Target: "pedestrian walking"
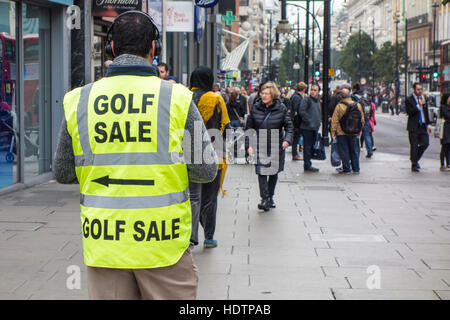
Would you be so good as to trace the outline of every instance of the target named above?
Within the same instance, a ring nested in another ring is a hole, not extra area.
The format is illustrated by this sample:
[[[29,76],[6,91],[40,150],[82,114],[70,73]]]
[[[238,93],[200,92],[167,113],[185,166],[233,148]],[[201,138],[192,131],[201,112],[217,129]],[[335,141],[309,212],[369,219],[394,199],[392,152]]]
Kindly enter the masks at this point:
[[[300,127],[302,120],[300,113],[300,108],[302,101],[306,96],[306,92],[307,86],[304,82],[299,82],[296,86],[296,91],[291,98],[291,117],[294,129],[294,133],[292,147],[292,160],[295,161],[303,160],[303,157],[299,153],[299,148],[302,149],[302,144],[300,144],[301,132]]]
[[[244,118],[245,114],[245,110],[242,106],[241,102],[238,98],[239,96],[236,90],[232,90],[230,94],[228,103],[226,104],[229,117],[231,121],[231,126],[236,129],[242,127],[243,125]],[[247,108],[245,105],[245,109]]]
[[[250,95],[248,101],[248,108],[250,114],[253,105],[256,99],[259,95],[259,87],[260,86],[256,85],[253,87],[253,91]]]
[[[116,17],[107,33],[107,50],[114,58],[104,78],[91,84],[73,90],[65,95],[63,104],[65,117],[62,123],[53,169],[56,180],[60,183],[79,183],[84,260],[87,266],[88,290],[91,299],[196,299],[199,272],[193,262],[190,243],[191,229],[191,208],[189,200],[189,181],[205,183],[215,180],[217,170],[217,157],[209,139],[201,139],[208,135],[201,116],[192,100],[192,93],[184,86],[161,80],[158,76],[158,69],[152,66],[153,57],[160,54],[159,32],[151,17],[141,11],[128,11]],[[183,153],[183,139],[179,133],[186,130],[195,138],[195,123],[200,123],[202,134],[198,143],[192,139],[190,152]],[[202,146],[203,156],[200,163],[192,163],[195,147],[199,142]],[[214,161],[203,162],[208,158]]]
[[[161,79],[166,80],[169,76],[169,67],[166,63],[162,62],[157,65],[157,66],[159,70],[159,75]]]
[[[300,133],[303,137],[303,150],[304,172],[310,172],[314,173],[319,171],[319,169],[312,166],[312,158],[314,146],[316,142],[319,128],[320,128],[322,116],[320,98],[319,99],[320,87],[318,84],[312,84],[310,88],[310,95],[302,100],[299,111],[299,114],[302,120],[300,126]]]
[[[352,170],[354,174],[359,174],[360,170],[359,158],[360,156],[359,138],[364,122],[364,113],[360,104],[352,100],[350,96],[350,87],[343,87],[341,94],[342,98],[341,102],[337,105],[332,118],[332,127],[331,131],[333,139],[337,139],[339,153],[342,163],[342,170],[338,172],[341,174],[351,174]]]
[[[258,207],[261,210],[268,211],[276,206],[273,199],[278,178],[278,173],[284,171],[285,149],[292,143],[293,135],[293,129],[292,122],[287,109],[282,103],[280,99],[280,93],[274,82],[268,82],[261,86],[261,99],[255,103],[247,120],[246,130],[253,129],[256,131],[256,145],[247,145],[248,154],[255,154],[257,162],[255,168],[258,179],[260,194],[262,200]]]
[[[420,166],[419,162],[429,145],[429,134],[431,130],[428,110],[428,106],[426,100],[423,96],[423,86],[419,83],[414,83],[413,88],[413,94],[406,99],[406,111],[408,116],[407,129],[409,133],[411,168],[412,172],[420,172]]]
[[[216,133],[220,132],[220,135],[215,135],[213,144],[216,152],[219,158],[219,165],[216,177],[212,182],[204,183],[198,183],[191,181],[189,185],[192,213],[192,230],[191,241],[194,245],[198,244],[198,229],[199,227],[199,222],[204,230],[204,248],[210,248],[217,247],[218,244],[214,237],[216,225],[217,205],[217,199],[221,182],[223,180],[225,157],[226,152],[225,148],[224,137],[225,130],[229,127],[230,122],[225,102],[221,96],[213,92],[213,87],[214,75],[211,69],[207,67],[197,67],[192,73],[190,79],[191,89],[193,92],[193,100],[197,107],[208,131],[214,129]]]
[[[441,145],[440,159],[441,163],[441,171],[450,171],[450,95],[446,94],[441,98],[440,116],[443,122]]]

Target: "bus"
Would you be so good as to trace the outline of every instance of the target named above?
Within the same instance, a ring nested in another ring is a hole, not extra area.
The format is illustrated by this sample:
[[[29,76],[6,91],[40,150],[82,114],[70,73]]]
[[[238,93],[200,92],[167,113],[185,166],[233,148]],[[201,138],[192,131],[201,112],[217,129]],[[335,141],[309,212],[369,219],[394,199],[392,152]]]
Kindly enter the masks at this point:
[[[445,94],[450,94],[450,40],[442,43],[440,47],[440,91],[441,97]]]
[[[29,125],[35,125],[39,122],[37,117],[38,113],[37,106],[34,100],[37,96],[38,92],[39,76],[39,36],[36,34],[24,36],[24,112],[29,115]],[[13,100],[15,98],[16,80],[16,38],[0,33],[0,103],[6,103],[10,110],[15,103]]]

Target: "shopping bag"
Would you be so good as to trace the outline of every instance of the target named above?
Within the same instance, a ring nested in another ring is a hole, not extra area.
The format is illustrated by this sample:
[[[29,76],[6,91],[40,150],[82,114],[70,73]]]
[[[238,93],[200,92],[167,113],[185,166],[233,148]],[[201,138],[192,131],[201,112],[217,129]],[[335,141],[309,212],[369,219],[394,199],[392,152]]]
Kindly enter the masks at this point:
[[[341,164],[341,159],[339,153],[337,140],[335,139],[334,139],[331,144],[331,157],[330,155],[331,165],[334,167],[339,167]]]
[[[320,133],[317,134],[316,142],[315,142],[312,154],[312,159],[317,160],[326,160],[326,155],[325,148],[324,146],[322,137]]]
[[[439,139],[443,139],[444,128],[444,124],[445,122],[442,118],[438,118],[438,119],[436,122],[434,130],[434,137]]]

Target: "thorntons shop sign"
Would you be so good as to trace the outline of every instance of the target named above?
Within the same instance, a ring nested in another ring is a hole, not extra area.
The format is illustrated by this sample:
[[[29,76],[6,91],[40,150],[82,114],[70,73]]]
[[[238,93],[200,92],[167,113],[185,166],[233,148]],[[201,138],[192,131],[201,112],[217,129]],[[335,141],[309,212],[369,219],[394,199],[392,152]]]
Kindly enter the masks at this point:
[[[92,16],[99,16],[114,17],[126,11],[131,10],[142,10],[142,0],[94,0],[92,10]]]

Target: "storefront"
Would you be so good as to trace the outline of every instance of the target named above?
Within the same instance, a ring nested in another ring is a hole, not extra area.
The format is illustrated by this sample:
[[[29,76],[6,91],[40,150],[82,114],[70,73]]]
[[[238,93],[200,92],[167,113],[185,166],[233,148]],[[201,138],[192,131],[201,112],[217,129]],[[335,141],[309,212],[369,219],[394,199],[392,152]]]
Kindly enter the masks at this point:
[[[67,0],[43,1],[22,1],[0,0],[0,131],[0,193],[13,185],[34,184],[51,176],[51,166],[58,133],[54,128],[59,128],[63,113],[62,102],[64,94],[69,88],[70,44],[68,40],[69,31],[66,25],[66,8],[73,3]]]

